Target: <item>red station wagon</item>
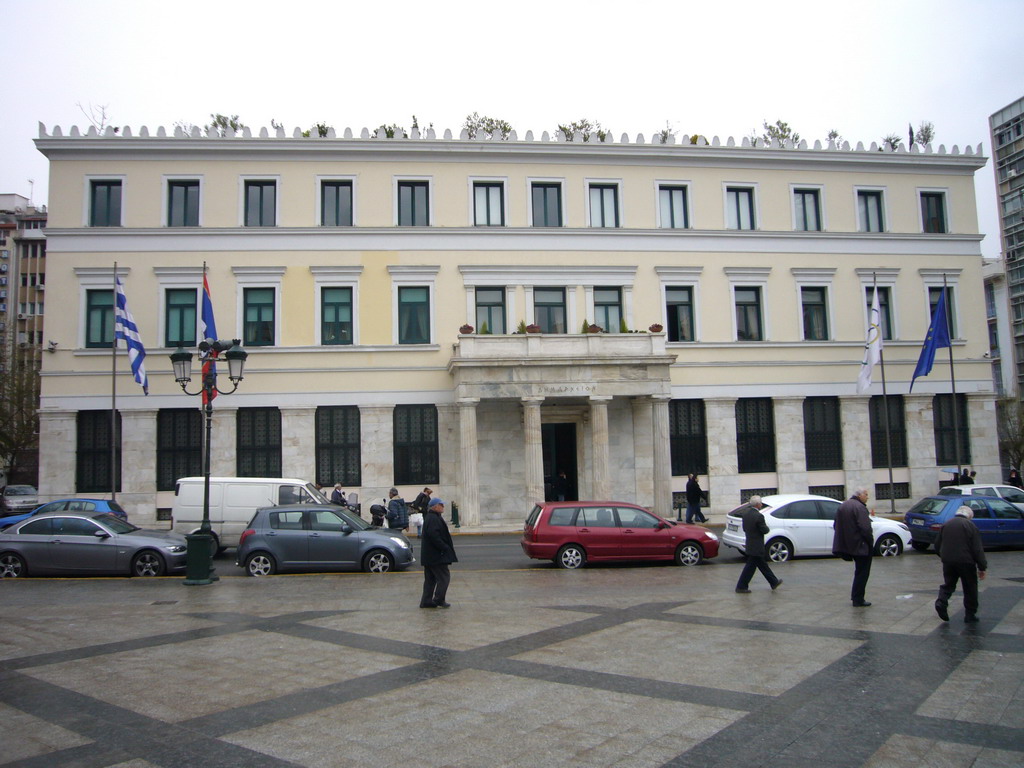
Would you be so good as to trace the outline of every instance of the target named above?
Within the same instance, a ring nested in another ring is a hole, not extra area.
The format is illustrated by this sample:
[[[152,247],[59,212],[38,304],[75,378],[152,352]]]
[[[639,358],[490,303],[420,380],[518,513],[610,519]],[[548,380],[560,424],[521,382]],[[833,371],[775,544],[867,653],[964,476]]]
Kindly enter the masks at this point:
[[[699,565],[703,559],[715,557],[719,549],[718,536],[702,527],[678,523],[664,519],[635,504],[610,501],[541,502],[535,506],[526,520],[521,545],[527,556],[534,559],[550,559],[559,567],[570,569],[580,568],[588,561],[662,560],[673,561],[678,565]]]

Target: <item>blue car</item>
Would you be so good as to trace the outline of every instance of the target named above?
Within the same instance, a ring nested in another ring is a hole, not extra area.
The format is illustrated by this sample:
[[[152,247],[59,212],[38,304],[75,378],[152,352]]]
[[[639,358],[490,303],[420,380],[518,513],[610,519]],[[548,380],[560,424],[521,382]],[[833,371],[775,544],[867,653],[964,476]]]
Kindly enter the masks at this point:
[[[1024,546],[1024,513],[1012,504],[998,497],[973,496],[938,496],[925,497],[905,514],[905,523],[909,527],[912,539],[912,546],[919,551],[927,550],[934,542],[942,526],[952,518],[961,506],[967,506],[974,511],[973,521],[980,532],[984,548]]]
[[[50,512],[63,512],[92,513],[97,514],[106,512],[115,515],[123,520],[127,520],[127,514],[121,505],[115,501],[102,499],[82,498],[75,498],[51,501],[43,504],[28,512],[0,517],[0,530],[4,529],[30,517]]]

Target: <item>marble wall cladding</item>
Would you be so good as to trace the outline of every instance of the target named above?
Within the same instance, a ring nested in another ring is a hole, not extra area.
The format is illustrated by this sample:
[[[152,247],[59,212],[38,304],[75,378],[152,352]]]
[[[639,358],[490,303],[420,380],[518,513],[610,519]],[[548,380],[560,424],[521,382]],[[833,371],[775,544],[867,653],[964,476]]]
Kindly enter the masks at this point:
[[[971,450],[972,468],[977,471],[979,481],[990,482],[1003,482],[997,439],[992,438],[998,434],[996,403],[988,395],[973,395],[968,397],[968,413]]]
[[[118,494],[118,501],[126,508],[135,513],[132,517],[137,524],[155,522],[155,508],[150,502],[156,490],[157,409],[121,412],[122,457],[130,456],[131,460],[122,460],[121,488],[125,491]]]
[[[778,480],[778,489],[780,493],[806,493],[808,485],[807,477],[803,409],[803,397],[782,397],[773,400],[776,437],[776,460]]]
[[[393,482],[393,406],[360,405],[360,414],[362,481],[360,502],[362,506],[364,517],[369,518],[369,506],[387,493]]]
[[[481,403],[478,407],[477,417],[479,456],[480,500],[480,521],[482,525],[495,524],[526,517],[536,500],[525,498],[525,482],[524,440],[520,404],[515,401],[493,401]]]
[[[736,417],[735,412],[736,398],[710,398],[705,400],[709,470],[709,485],[705,488],[709,493],[713,510],[732,509],[740,498],[740,477],[738,473],[738,459],[736,449]]]
[[[917,497],[935,493],[939,487],[939,479],[947,479],[937,473],[935,464],[936,460],[934,432],[934,415],[932,409],[932,395],[908,395],[904,396],[907,451],[912,463],[910,467],[911,497]]]
[[[645,398],[637,398],[630,401],[632,413],[633,471],[624,483],[632,482],[636,503],[646,506],[654,506],[654,452],[652,418],[653,410],[650,400]]]
[[[867,487],[874,498],[874,475],[871,447],[871,436],[869,406],[870,398],[866,396],[840,397],[840,412],[843,448],[843,460],[846,473],[845,491],[847,495],[852,494],[857,487]]]
[[[211,475],[232,477],[237,475],[237,409],[219,407],[220,398],[216,398],[211,427],[212,432],[211,468]]]
[[[653,480],[644,487],[645,501],[641,501],[638,495],[638,484],[635,471],[636,463],[635,457],[638,447],[634,438],[633,419],[633,411],[630,399],[619,398],[610,401],[608,409],[609,439],[609,482],[607,486],[612,499],[639,503],[650,505],[653,500]],[[649,437],[645,442],[654,444]]]
[[[310,482],[315,482],[316,478],[316,436],[316,407],[280,407],[282,440],[281,463],[282,476],[298,478]]]
[[[51,499],[75,495],[76,473],[77,413],[73,411],[63,411],[53,412],[41,411],[40,416],[40,430],[39,451],[41,456],[47,456],[47,473],[40,473],[38,490],[41,500]]]

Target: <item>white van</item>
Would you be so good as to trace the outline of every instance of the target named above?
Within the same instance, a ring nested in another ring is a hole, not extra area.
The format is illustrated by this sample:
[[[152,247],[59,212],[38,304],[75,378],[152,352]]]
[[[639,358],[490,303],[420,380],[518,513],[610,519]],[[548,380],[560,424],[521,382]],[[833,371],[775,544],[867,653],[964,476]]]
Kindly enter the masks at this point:
[[[311,483],[298,479],[290,478],[210,477],[209,511],[211,530],[217,541],[218,549],[238,546],[240,535],[259,507],[303,503],[329,504],[328,500]],[[205,478],[201,477],[188,477],[177,480],[172,511],[172,530],[182,534],[198,533],[203,519]]]

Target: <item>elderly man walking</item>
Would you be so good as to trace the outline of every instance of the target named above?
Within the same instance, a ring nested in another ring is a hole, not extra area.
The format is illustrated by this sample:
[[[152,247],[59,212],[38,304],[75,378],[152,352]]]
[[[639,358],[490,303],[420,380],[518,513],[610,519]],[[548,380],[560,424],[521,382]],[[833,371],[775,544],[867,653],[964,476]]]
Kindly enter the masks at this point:
[[[759,570],[775,591],[784,581],[776,577],[769,566],[765,558],[765,550],[764,537],[770,530],[761,511],[762,501],[760,496],[756,495],[749,498],[746,510],[742,513],[743,528],[745,535],[745,544],[744,551],[746,562],[741,572],[735,591],[742,594],[750,593],[749,584],[755,570]]]
[[[977,612],[979,607],[978,580],[986,577],[987,563],[978,529],[972,520],[974,511],[966,506],[961,506],[950,521],[943,525],[935,542],[935,548],[941,560],[944,582],[940,587],[934,610],[943,621],[949,621],[948,608],[949,599],[955,591],[958,581],[962,581],[965,623],[978,622]]]
[[[450,580],[450,564],[458,561],[448,527],[442,516],[445,503],[439,498],[433,497],[429,501],[423,525],[421,545],[421,560],[424,570],[424,583],[420,604],[420,608],[447,608],[451,605],[445,600]]]
[[[853,560],[855,564],[855,571],[851,591],[851,600],[854,607],[866,607],[872,604],[865,600],[866,587],[870,574],[874,540],[870,518],[866,505],[869,495],[868,489],[861,487],[846,501],[839,506],[834,522],[833,554],[839,555],[845,560]]]

